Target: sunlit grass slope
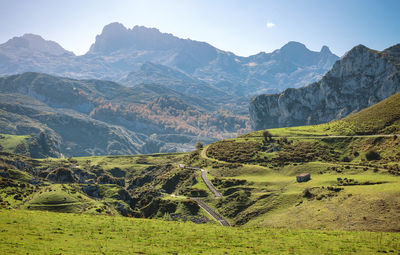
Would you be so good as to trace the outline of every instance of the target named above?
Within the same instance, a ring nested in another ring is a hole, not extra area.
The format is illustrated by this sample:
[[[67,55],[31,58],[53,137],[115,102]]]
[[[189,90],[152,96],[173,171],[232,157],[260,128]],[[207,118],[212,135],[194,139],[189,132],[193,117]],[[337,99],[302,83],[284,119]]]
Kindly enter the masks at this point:
[[[302,136],[339,135],[364,135],[387,134],[396,134],[400,133],[400,92],[382,101],[357,113],[352,114],[340,120],[318,125],[271,129],[269,130],[273,135],[280,136]],[[245,135],[246,137],[257,136],[261,136],[263,131],[257,131]]]
[[[393,233],[322,231],[252,228],[230,228],[207,224],[203,225],[198,225],[191,223],[173,222],[104,216],[96,216],[72,214],[64,214],[36,211],[8,210],[0,210],[0,249],[2,254],[323,254],[374,254],[380,252],[396,254],[400,251],[400,234]]]
[[[397,207],[400,202],[400,110],[400,92],[377,104],[343,119],[320,125],[271,129],[267,131],[273,136],[264,138],[265,130],[254,132],[232,139],[217,142],[210,145],[200,153],[202,159],[197,163],[208,169],[209,174],[222,180],[217,188],[225,195],[216,206],[219,211],[237,225],[276,227],[355,230],[386,231],[400,231],[400,212]],[[304,183],[298,183],[295,176],[301,173],[311,173],[311,180]],[[367,157],[372,152],[379,156],[373,158]],[[234,208],[242,208],[236,213],[231,213]]]

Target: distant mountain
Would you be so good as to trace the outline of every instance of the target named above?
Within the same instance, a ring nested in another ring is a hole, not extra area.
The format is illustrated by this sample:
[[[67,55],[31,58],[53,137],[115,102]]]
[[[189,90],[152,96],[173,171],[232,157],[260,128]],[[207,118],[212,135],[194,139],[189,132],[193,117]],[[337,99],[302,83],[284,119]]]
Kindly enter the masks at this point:
[[[158,84],[142,84],[129,88],[110,81],[92,80],[78,80],[53,76],[37,73],[25,73],[21,75],[16,75],[0,78],[0,133],[16,135],[30,135],[34,137],[44,137],[51,148],[51,155],[80,156],[114,154],[112,155],[164,152],[187,151],[192,149],[197,141],[210,142],[220,138],[235,136],[240,131],[248,131],[248,118],[231,114],[219,110],[217,106],[206,99],[185,95]]]
[[[55,73],[62,73],[69,72],[76,68],[74,63],[75,55],[71,52],[64,49],[58,44],[52,41],[48,41],[37,35],[30,34],[26,34],[21,37],[15,37],[0,45],[0,75],[4,75],[20,73],[30,71],[37,71]]]
[[[241,57],[229,52],[220,50],[207,43],[186,39],[182,39],[155,29],[138,26],[129,29],[118,23],[112,23],[106,26],[85,55],[77,56],[67,51],[56,43],[31,34],[13,38],[0,46],[0,76],[14,75],[1,80],[2,91],[10,100],[3,98],[1,102],[7,104],[7,111],[2,114],[9,116],[3,125],[10,134],[37,134],[44,132],[62,144],[69,140],[71,151],[61,146],[58,153],[81,155],[179,151],[191,150],[198,139],[207,142],[230,137],[249,130],[248,105],[250,96],[265,93],[279,92],[288,87],[299,87],[317,80],[331,67],[338,57],[330,52],[325,45],[320,52],[309,51],[302,43],[292,42],[271,53],[261,53],[248,57]],[[109,136],[100,134],[117,132],[120,151],[104,144],[93,149],[79,143],[79,139],[72,138],[61,134],[59,130],[51,128],[50,119],[33,119],[29,114],[21,113],[11,99],[20,101],[22,107],[35,110],[38,116],[47,116],[46,112],[53,112],[66,118],[72,118],[89,123],[87,128],[100,126],[99,120],[103,128],[97,137],[114,141]],[[23,132],[18,129],[10,129],[13,117],[20,127],[25,120],[32,125]],[[25,106],[22,96],[38,101],[48,108],[42,111],[42,107],[37,104]],[[32,130],[31,126],[42,126]],[[131,145],[125,142],[133,139]],[[58,76],[49,76],[42,73]]]
[[[128,29],[118,23],[111,23],[103,28],[102,33],[96,37],[96,41],[91,47],[88,53],[82,56],[76,56],[65,50],[56,43],[43,40],[40,36],[28,35],[14,38],[0,46],[0,75],[6,75],[33,71],[74,78],[94,78],[125,82],[127,77],[133,73],[139,73],[150,79],[140,79],[144,83],[153,83],[154,78],[151,74],[154,70],[154,66],[149,70],[150,74],[145,74],[150,62],[158,66],[162,65],[174,70],[173,80],[179,72],[187,76],[183,81],[193,88],[192,80],[202,87],[206,83],[214,88],[226,91],[235,96],[245,96],[258,94],[264,92],[277,92],[289,87],[299,87],[319,79],[339,58],[330,52],[325,45],[320,52],[314,52],[307,49],[303,44],[291,42],[280,49],[268,54],[263,52],[249,57],[239,57],[232,53],[220,50],[207,43],[185,39],[181,39],[170,34],[162,33],[158,29],[139,26]]]
[[[232,95],[215,87],[195,78],[191,77],[184,73],[176,69],[165,66],[159,64],[155,64],[150,62],[147,62],[142,65],[138,71],[130,72],[127,76],[120,80],[121,84],[131,87],[137,86],[141,84],[161,84],[166,87],[175,91],[188,95],[195,95],[212,100],[215,102],[224,102],[232,100]]]
[[[250,117],[254,128],[258,130],[262,129],[278,127],[307,125],[327,122],[344,117],[351,113],[357,112],[382,100],[400,91],[400,43],[381,52],[370,49],[362,45],[356,46],[345,55],[341,60],[336,62],[330,71],[326,73],[322,79],[305,87],[296,89],[292,88],[286,90],[279,94],[269,95],[261,95],[254,98],[250,105]]]
[[[15,37],[9,40],[5,43],[0,46],[0,49],[6,51],[11,51],[9,52],[15,51],[15,53],[35,53],[40,52],[40,53],[54,56],[69,55],[74,55],[73,53],[68,51],[64,49],[57,43],[52,41],[44,40],[41,36],[32,34],[25,34],[21,37]]]

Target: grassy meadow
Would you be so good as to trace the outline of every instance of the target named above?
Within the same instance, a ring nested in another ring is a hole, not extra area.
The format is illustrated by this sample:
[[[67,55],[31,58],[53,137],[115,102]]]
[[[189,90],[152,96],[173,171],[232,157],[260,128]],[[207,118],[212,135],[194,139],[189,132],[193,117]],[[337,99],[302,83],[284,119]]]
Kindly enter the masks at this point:
[[[400,234],[394,233],[298,230],[238,227],[230,228],[207,224],[200,225],[189,223],[119,217],[83,215],[79,214],[63,214],[39,211],[11,210],[0,210],[0,246],[2,254],[300,254],[333,254],[366,254],[387,253],[398,254],[400,250]]]

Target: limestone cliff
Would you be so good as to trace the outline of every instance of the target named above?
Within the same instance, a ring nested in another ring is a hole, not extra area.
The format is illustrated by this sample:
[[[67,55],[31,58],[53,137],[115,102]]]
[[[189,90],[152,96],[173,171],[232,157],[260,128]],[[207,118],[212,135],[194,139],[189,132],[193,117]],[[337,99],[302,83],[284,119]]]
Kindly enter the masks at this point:
[[[341,118],[349,114],[360,110],[376,103],[399,91],[400,91],[400,43],[381,52],[370,49],[362,45],[358,45],[351,50],[340,60],[335,63],[330,71],[325,74],[321,80],[304,87],[296,89],[287,89],[280,94],[262,95],[253,98],[250,104],[250,116],[253,128],[257,130],[269,128],[291,126],[315,124],[322,123]]]

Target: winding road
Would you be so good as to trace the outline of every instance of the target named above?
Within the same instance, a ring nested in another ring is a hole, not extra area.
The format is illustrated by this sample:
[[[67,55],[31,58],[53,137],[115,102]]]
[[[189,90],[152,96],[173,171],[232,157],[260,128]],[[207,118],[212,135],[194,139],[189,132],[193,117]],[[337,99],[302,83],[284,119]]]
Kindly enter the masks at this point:
[[[209,181],[207,177],[207,173],[206,170],[202,169],[200,169],[201,171],[201,177],[206,185],[209,189],[214,195],[216,197],[222,197],[221,193],[217,190],[213,184]]]
[[[228,221],[219,214],[212,208],[206,204],[203,200],[203,198],[197,197],[191,197],[190,199],[194,201],[204,210],[212,217],[217,221],[223,226],[231,226]],[[186,168],[196,170],[200,170],[201,172],[201,177],[204,182],[208,188],[214,195],[215,198],[219,198],[223,196],[208,179],[206,170],[201,168],[186,166],[184,166]],[[182,166],[184,165],[180,165],[180,167],[184,167]]]
[[[223,226],[231,226],[228,221],[221,216],[221,215],[216,212],[203,201],[202,202],[201,198],[190,198],[193,200],[203,209],[211,216],[216,220]]]

